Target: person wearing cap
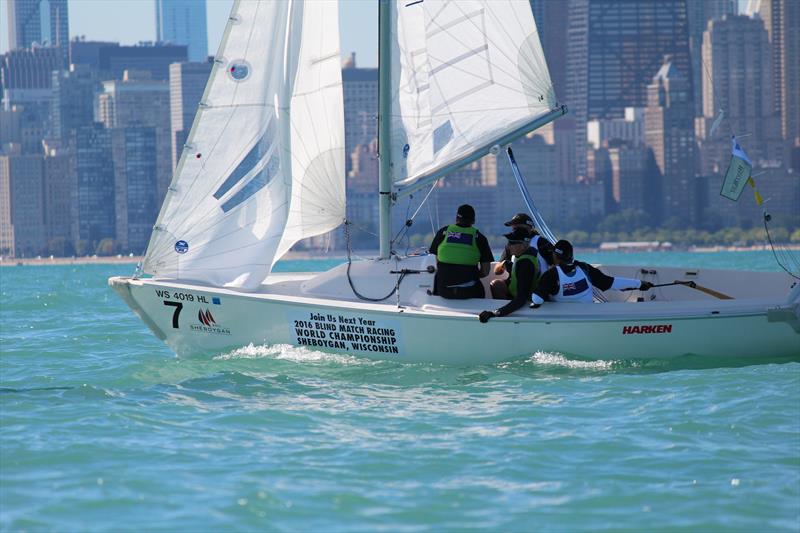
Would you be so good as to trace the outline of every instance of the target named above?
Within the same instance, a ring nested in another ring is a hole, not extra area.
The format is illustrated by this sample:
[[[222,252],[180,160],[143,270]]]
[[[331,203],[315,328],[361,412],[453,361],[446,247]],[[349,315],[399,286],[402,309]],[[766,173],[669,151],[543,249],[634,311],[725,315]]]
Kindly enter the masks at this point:
[[[558,302],[572,302],[593,303],[593,286],[604,291],[611,289],[618,290],[648,290],[653,287],[650,282],[629,278],[609,276],[591,265],[574,260],[573,248],[570,242],[565,240],[560,240],[555,244],[553,253],[554,267],[543,274],[538,285],[533,292],[531,307],[538,307],[547,300]]]
[[[519,229],[523,229],[527,231],[531,238],[531,247],[537,250],[538,255],[539,271],[541,273],[548,269],[552,262],[552,245],[547,239],[543,238],[535,228],[532,218],[526,213],[517,213],[508,221],[503,224],[513,230]],[[510,268],[509,264],[513,255],[506,246],[494,270],[495,274],[500,275]]]
[[[472,206],[465,204],[458,208],[455,224],[442,227],[437,231],[428,251],[437,256],[437,272],[435,277],[434,294],[451,299],[485,298],[484,288],[479,279],[489,274],[491,262],[495,259],[485,236],[473,226],[475,219],[475,212]]]
[[[539,275],[538,251],[531,246],[531,236],[526,228],[517,228],[504,236],[508,239],[507,249],[511,257],[515,257],[508,280],[494,279],[491,284],[492,296],[496,299],[507,299],[512,300],[504,306],[494,311],[484,311],[479,314],[479,320],[483,323],[487,322],[490,318],[498,316],[505,316],[521,308],[530,301],[532,292],[537,286]]]

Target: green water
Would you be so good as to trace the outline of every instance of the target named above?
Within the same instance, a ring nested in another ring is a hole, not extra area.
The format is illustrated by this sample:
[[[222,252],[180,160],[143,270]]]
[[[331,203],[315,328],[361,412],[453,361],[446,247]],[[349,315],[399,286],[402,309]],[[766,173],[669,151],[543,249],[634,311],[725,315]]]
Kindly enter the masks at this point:
[[[4,531],[396,531],[683,530],[800,531],[800,362],[703,368],[630,361],[595,363],[567,359],[557,354],[537,354],[520,361],[482,367],[459,368],[377,362],[298,349],[251,347],[207,359],[176,359],[105,285],[107,276],[132,272],[129,264],[0,268],[0,528]],[[599,254],[585,258],[598,262],[775,270],[768,252],[701,254]],[[282,262],[280,270],[328,268],[334,261]]]

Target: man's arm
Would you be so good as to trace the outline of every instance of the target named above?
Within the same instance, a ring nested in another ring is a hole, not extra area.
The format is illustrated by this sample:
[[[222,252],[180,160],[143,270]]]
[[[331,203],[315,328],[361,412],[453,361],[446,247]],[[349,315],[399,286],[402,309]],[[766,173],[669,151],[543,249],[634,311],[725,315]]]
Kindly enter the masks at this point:
[[[544,301],[548,300],[550,296],[557,294],[559,289],[557,273],[555,269],[551,268],[544,273],[540,279],[537,288],[533,291],[532,298],[534,304],[541,305]]]
[[[505,269],[505,262],[511,259],[511,255],[506,245],[503,250],[503,251],[496,265],[494,270],[495,274],[499,275],[504,273]]]
[[[508,303],[504,306],[498,309],[498,316],[506,316],[521,308],[530,301],[532,287],[535,275],[535,267],[531,261],[522,261],[517,266],[517,295]]]
[[[438,251],[439,246],[444,239],[444,227],[438,230],[433,239],[429,248],[429,253],[436,255]]]
[[[611,289],[617,290],[636,289],[644,288],[641,280],[617,276],[613,277],[607,275],[598,269],[588,264],[580,263],[593,285],[604,291]]]
[[[484,235],[478,231],[476,234],[476,242],[480,255],[480,260],[479,258],[480,265],[479,269],[481,278],[487,276],[490,271],[490,264],[494,261],[494,257],[490,247],[488,241]]]

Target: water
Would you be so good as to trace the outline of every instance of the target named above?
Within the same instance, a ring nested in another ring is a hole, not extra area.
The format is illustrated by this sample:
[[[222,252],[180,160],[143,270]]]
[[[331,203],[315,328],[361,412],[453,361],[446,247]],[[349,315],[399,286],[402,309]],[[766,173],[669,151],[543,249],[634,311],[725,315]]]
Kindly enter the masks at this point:
[[[800,530],[800,363],[694,369],[675,364],[573,361],[554,354],[536,354],[525,360],[483,367],[459,368],[379,362],[284,347],[249,347],[209,359],[176,359],[105,285],[107,276],[132,272],[130,265],[2,267],[0,323],[0,530],[9,531],[267,530],[271,531],[616,530]],[[609,263],[776,269],[768,252],[705,254],[597,254],[586,259]],[[334,261],[282,262],[280,269],[324,269]]]

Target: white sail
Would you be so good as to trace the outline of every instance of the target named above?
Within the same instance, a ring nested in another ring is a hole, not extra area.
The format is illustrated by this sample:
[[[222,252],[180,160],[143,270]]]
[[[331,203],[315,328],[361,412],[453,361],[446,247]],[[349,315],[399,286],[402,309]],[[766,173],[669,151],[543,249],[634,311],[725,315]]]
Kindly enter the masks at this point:
[[[477,153],[481,155],[502,138],[517,130],[524,134],[526,125],[552,111],[557,104],[530,5],[528,0],[396,0],[395,30],[397,47],[394,53],[399,55],[393,66],[392,153],[393,181],[397,187],[408,187],[422,177],[434,174]]]
[[[203,281],[213,285],[254,288],[264,280],[274,264],[298,239],[327,232],[340,224],[345,216],[343,106],[339,52],[338,12],[336,3],[323,0],[248,0],[235,3],[199,110],[149,244],[143,270],[156,276]]]

